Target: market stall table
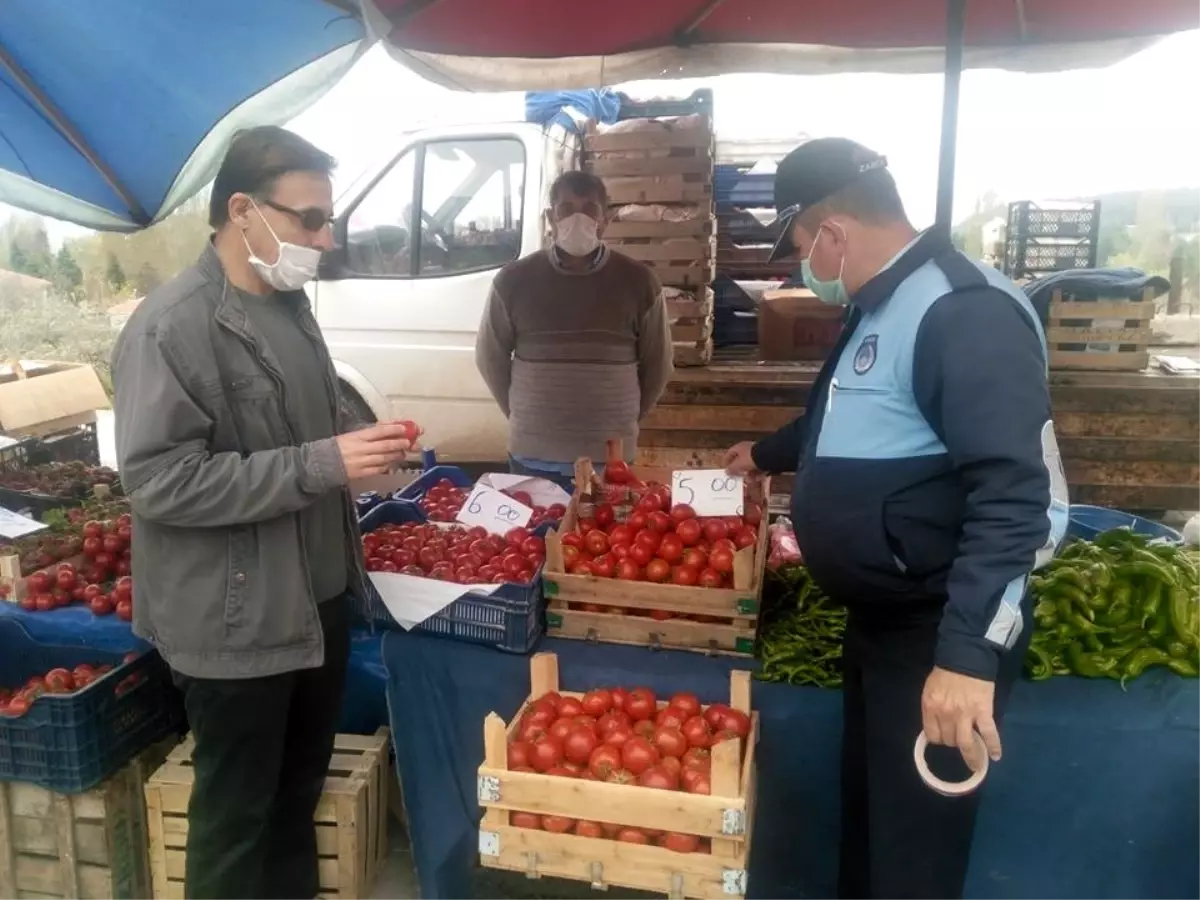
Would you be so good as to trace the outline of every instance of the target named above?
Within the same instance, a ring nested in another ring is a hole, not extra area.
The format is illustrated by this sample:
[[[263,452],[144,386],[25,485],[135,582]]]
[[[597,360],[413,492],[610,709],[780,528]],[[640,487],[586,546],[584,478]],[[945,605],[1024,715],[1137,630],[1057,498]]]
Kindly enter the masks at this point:
[[[1200,891],[1198,848],[1200,844],[1200,683],[1156,672],[1120,688],[1115,682],[1062,678],[1017,685],[1004,727],[1005,756],[992,773],[979,824],[966,894],[973,897],[1147,897],[1196,896]],[[389,632],[383,638],[383,658],[388,674],[388,703],[422,897],[470,897],[472,872],[477,860],[476,770],[483,755],[483,719],[490,710],[510,718],[528,692],[528,658],[415,633]],[[837,691],[754,683],[752,700],[762,722],[758,756],[760,795],[750,867],[749,897],[834,896],[838,828],[837,777],[841,698]],[[729,669],[749,663],[724,657],[547,639],[538,648],[558,653],[562,684],[570,690],[605,684],[648,685],[660,694],[689,689],[708,701],[727,694]]]
[[[77,605],[47,612],[28,612],[11,603],[0,602],[0,617],[12,617],[21,622],[32,637],[40,642],[77,645],[118,652],[124,652],[149,645],[133,635],[130,624],[115,616],[95,617],[85,606]],[[371,734],[387,722],[385,695],[386,672],[381,658],[379,633],[356,627],[351,636],[352,643],[338,733]]]

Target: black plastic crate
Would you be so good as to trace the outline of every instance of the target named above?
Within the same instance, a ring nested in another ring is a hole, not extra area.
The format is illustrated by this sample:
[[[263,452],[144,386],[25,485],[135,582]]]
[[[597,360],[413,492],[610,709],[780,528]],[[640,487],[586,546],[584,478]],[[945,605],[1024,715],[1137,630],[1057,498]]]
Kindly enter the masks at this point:
[[[544,633],[545,604],[542,588],[542,571],[539,570],[530,584],[507,583],[488,596],[466,593],[417,626],[418,630],[472,643],[480,644],[515,653],[529,653]],[[360,520],[360,531],[365,534],[385,524],[421,523],[426,519],[418,506],[405,500],[383,502]],[[368,578],[372,617],[377,624],[396,626],[381,599]],[[548,525],[538,529],[544,535]]]
[[[0,471],[12,471],[55,462],[80,461],[93,466],[100,464],[96,423],[89,423],[71,430],[42,437],[26,437],[9,446],[0,448]]]
[[[59,667],[71,669],[80,664],[113,665],[115,669],[78,692],[65,695],[44,694],[36,699],[22,718],[0,715],[0,780],[29,782],[63,793],[81,793],[94,787],[155,741],[183,728],[184,716],[181,696],[172,683],[168,667],[155,650],[144,650],[125,663],[122,654],[82,647],[45,644],[35,641],[16,619],[0,619],[0,685],[12,689],[19,688],[31,677]]]
[[[1003,271],[1011,278],[1018,279],[1033,275],[1076,269],[1095,269],[1097,249],[1094,241],[1064,241],[1049,239],[1019,238],[1008,237],[1006,241]]]
[[[705,115],[711,119],[713,114],[713,91],[709,87],[695,90],[688,98],[658,98],[642,101],[634,100],[622,92],[618,93],[620,103],[619,120],[639,118],[658,118],[695,115]]]
[[[1100,201],[1091,201],[1077,209],[1042,207],[1032,201],[1017,201],[1009,204],[1006,231],[1006,237],[1049,238],[1096,241],[1099,232],[1100,212]]]

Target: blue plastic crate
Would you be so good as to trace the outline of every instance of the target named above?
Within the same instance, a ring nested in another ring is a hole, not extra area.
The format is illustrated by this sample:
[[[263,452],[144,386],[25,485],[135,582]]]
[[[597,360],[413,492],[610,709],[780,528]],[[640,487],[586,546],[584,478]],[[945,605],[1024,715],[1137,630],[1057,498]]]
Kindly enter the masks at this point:
[[[448,465],[434,465],[428,469],[410,484],[392,494],[392,499],[409,501],[416,503],[435,485],[443,478],[450,480],[456,487],[469,488],[475,483],[475,479],[470,476],[463,470],[457,467]]]
[[[721,163],[714,168],[714,199],[719,211],[734,209],[772,208],[774,204],[774,192],[775,172],[749,173],[749,167]]]
[[[169,669],[156,651],[147,650],[126,664],[122,654],[81,647],[44,644],[35,641],[17,620],[4,619],[0,621],[0,686],[16,690],[30,678],[58,667],[71,669],[80,664],[113,665],[115,669],[85,688],[70,695],[42,695],[33,702],[27,714],[20,718],[0,716],[0,780],[29,782],[63,793],[83,793],[110,776],[146,747],[174,731],[182,730],[184,715],[181,696],[172,684]]]
[[[1175,543],[1182,543],[1183,538],[1181,533],[1165,525],[1125,512],[1103,507],[1075,504],[1070,506],[1067,537],[1085,540],[1091,540],[1103,532],[1120,528],[1129,528],[1135,533],[1153,539],[1162,539]]]
[[[513,653],[529,653],[544,633],[544,600],[542,588],[542,573],[540,569],[530,584],[504,584],[489,596],[465,594],[416,627],[420,630],[458,640],[490,646]],[[421,511],[410,502],[392,501],[378,505],[361,520],[360,527],[364,535],[386,524],[401,524],[425,521]],[[393,624],[382,600],[369,582],[373,618],[380,624]],[[551,527],[548,523],[535,532],[543,535]]]

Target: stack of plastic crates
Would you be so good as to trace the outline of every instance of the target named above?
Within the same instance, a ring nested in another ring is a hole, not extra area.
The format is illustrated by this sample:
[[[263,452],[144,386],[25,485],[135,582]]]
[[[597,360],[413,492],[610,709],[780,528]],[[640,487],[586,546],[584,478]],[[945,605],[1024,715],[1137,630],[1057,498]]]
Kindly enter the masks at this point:
[[[1096,267],[1101,203],[1093,201],[1058,207],[1043,207],[1031,200],[1009,203],[1005,237],[1004,272],[1015,280],[1058,271]]]

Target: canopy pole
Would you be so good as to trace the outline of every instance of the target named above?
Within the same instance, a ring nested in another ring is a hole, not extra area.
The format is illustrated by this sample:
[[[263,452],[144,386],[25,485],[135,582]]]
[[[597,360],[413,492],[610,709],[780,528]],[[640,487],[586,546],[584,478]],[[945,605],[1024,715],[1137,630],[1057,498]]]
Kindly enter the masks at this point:
[[[0,69],[7,71],[19,87],[23,89],[49,122],[95,170],[112,190],[125,204],[134,222],[141,226],[151,225],[151,218],[132,194],[98,155],[73,125],[13,57],[0,46]]]
[[[947,19],[945,53],[943,102],[936,209],[936,227],[949,236],[952,227],[959,95],[962,70],[965,10],[966,0],[947,0]]]

